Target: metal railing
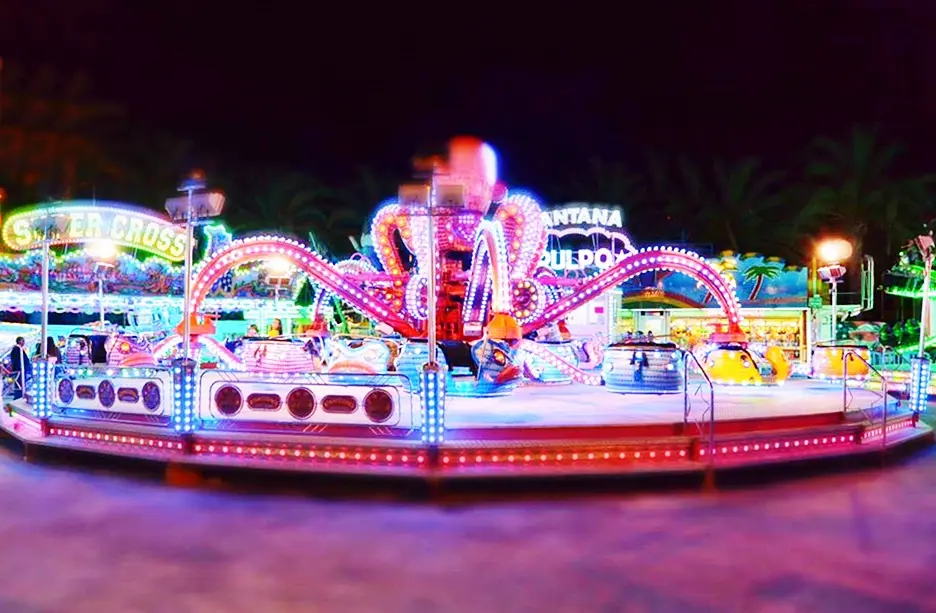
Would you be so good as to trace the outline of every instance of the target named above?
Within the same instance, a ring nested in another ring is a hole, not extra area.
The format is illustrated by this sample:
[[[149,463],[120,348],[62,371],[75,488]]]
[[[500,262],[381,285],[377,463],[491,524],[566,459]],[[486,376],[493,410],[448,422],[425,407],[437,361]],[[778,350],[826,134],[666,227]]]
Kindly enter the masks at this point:
[[[887,346],[882,346],[881,350],[876,352],[872,353],[872,363],[873,365],[875,356],[878,356],[878,366],[885,369],[889,367],[898,367],[904,365],[909,366],[909,362],[905,359],[903,355],[894,348]],[[892,358],[888,361],[888,356],[892,356]]]
[[[12,400],[25,396],[25,380],[24,373],[21,371],[15,373],[11,371],[4,365],[0,365],[0,376],[2,376],[2,392],[0,392],[0,397],[4,400]]]
[[[888,383],[887,378],[868,361],[857,352],[852,349],[843,353],[843,414],[847,414],[849,407],[851,395],[848,384],[848,367],[850,361],[858,360],[866,366],[870,372],[877,376],[881,381],[882,415],[882,447],[886,448],[888,409]],[[869,408],[871,412],[861,408],[863,414],[868,418],[869,422],[873,423],[873,404]]]
[[[688,425],[691,408],[691,404],[689,388],[690,371],[689,366],[690,357],[702,375],[709,389],[707,408],[699,422],[703,421],[707,411],[709,424],[708,441],[708,460],[709,464],[714,464],[715,440],[715,392],[713,382],[698,357],[690,351],[683,350],[684,416],[684,426]],[[695,390],[696,395],[702,388],[702,381]]]

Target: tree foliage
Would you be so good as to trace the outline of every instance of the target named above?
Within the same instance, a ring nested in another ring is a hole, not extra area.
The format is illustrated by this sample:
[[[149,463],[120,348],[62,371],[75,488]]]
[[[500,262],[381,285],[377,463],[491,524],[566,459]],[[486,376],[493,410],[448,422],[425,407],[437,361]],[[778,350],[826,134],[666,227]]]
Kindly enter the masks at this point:
[[[875,130],[857,128],[843,138],[822,137],[807,145],[802,160],[785,168],[771,168],[753,156],[738,160],[693,160],[685,156],[649,155],[639,164],[594,158],[579,163],[564,163],[557,181],[542,176],[530,183],[546,187],[546,203],[582,201],[620,206],[626,213],[628,228],[639,242],[680,241],[711,245],[717,250],[754,251],[781,256],[792,262],[807,262],[815,239],[827,233],[838,232],[853,241],[857,251],[890,258],[930,217],[935,176],[901,173],[901,147],[883,141]],[[4,191],[3,206],[67,198],[98,198],[129,201],[159,209],[184,172],[209,164],[193,144],[133,123],[122,108],[93,98],[88,80],[80,74],[65,75],[46,68],[29,71],[7,64],[3,76],[2,115],[0,119],[0,186]],[[311,239],[320,251],[336,257],[349,254],[361,240],[372,210],[397,192],[398,179],[374,168],[360,167],[345,185],[331,185],[305,170],[245,167],[222,157],[208,172],[210,184],[227,192],[226,222],[239,233],[271,230]]]

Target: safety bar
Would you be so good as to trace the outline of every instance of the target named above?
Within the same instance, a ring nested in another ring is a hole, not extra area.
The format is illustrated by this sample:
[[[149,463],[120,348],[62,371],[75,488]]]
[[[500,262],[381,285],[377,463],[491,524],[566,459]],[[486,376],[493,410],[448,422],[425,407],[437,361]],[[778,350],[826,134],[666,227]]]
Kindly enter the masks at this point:
[[[888,408],[888,383],[886,377],[867,360],[854,350],[850,350],[843,353],[843,414],[847,413],[848,405],[848,369],[849,359],[856,359],[865,364],[869,370],[881,379],[882,385],[881,390],[883,402],[882,407],[882,447],[886,447]]]
[[[689,398],[689,360],[687,356],[691,357],[704,378],[709,388],[709,416],[708,459],[709,463],[714,463],[715,439],[715,401],[714,384],[701,362],[695,354],[687,350],[683,350],[684,414],[684,425],[688,424],[689,415],[691,406]]]

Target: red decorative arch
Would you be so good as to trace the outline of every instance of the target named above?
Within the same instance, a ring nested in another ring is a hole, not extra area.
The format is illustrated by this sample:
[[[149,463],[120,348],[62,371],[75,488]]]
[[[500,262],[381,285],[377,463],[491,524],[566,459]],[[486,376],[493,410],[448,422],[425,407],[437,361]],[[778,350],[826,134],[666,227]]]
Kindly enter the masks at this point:
[[[650,247],[627,255],[613,267],[587,280],[571,294],[548,306],[540,317],[526,324],[523,328],[524,334],[536,330],[551,322],[559,319],[568,313],[612,287],[616,286],[635,276],[652,271],[672,271],[682,273],[698,281],[712,294],[724,311],[729,322],[729,331],[737,331],[741,319],[739,302],[733,290],[726,284],[718,270],[697,254],[681,249],[666,247]]]
[[[309,248],[294,240],[275,236],[259,236],[235,241],[215,254],[203,264],[192,284],[191,312],[196,313],[213,286],[227,271],[244,264],[274,258],[283,258],[310,276],[314,281],[330,290],[368,316],[385,323],[405,336],[414,336],[419,332],[384,302],[369,295],[359,287],[345,278],[342,273]]]

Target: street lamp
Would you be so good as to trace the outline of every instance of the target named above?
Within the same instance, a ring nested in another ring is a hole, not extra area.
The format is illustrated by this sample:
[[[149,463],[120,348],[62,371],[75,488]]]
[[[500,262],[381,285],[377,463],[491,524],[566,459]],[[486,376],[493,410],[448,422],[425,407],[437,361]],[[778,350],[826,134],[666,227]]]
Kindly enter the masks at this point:
[[[68,216],[47,212],[46,216],[39,219],[36,224],[36,229],[40,237],[41,245],[41,340],[40,344],[42,360],[46,360],[48,356],[47,349],[49,304],[50,246],[59,239],[59,236],[67,230],[69,223]]]
[[[930,288],[932,277],[932,269],[936,247],[932,234],[918,236],[912,243],[920,251],[924,264],[923,294],[922,299],[919,343],[917,357],[911,360],[911,377],[909,391],[909,401],[911,410],[916,414],[926,410],[928,405],[930,382],[932,378],[932,369],[930,360],[926,356],[926,343],[928,335],[930,319]]]
[[[117,247],[112,241],[106,240],[99,240],[88,244],[86,251],[95,261],[95,276],[97,283],[99,310],[99,319],[102,330],[106,322],[104,302],[104,283],[109,272],[115,268],[117,255]]]
[[[186,231],[186,239],[183,286],[183,359],[187,361],[190,357],[191,318],[195,314],[191,313],[191,291],[194,239],[194,227],[203,223],[208,219],[219,216],[224,206],[224,197],[221,193],[205,192],[206,182],[204,174],[196,169],[178,186],[178,191],[186,194],[185,196],[168,199],[165,206],[173,222],[184,223]]]
[[[926,342],[928,334],[930,315],[930,286],[931,282],[933,261],[936,254],[934,239],[932,235],[922,235],[914,239],[913,243],[920,251],[924,264],[923,292],[921,310],[920,333],[918,352],[918,358],[923,358],[925,355]]]
[[[823,241],[817,246],[816,253],[820,261],[824,264],[818,271],[820,278],[829,283],[830,289],[831,313],[831,341],[835,342],[837,335],[837,292],[838,285],[848,270],[841,264],[851,257],[853,250],[851,243],[845,239],[837,238],[831,238]]]

